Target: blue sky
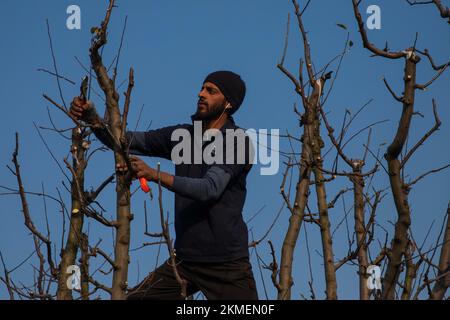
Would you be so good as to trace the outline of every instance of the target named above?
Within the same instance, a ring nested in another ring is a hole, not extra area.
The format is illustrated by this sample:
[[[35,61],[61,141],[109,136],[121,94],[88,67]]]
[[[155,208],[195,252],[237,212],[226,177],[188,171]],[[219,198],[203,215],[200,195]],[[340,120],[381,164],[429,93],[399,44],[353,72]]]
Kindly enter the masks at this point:
[[[294,102],[300,103],[291,83],[276,67],[282,53],[287,16],[291,12],[291,21],[286,66],[297,75],[299,58],[304,55],[291,0],[260,0],[118,1],[112,16],[109,29],[109,42],[104,52],[105,63],[109,64],[117,52],[124,21],[128,14],[128,23],[120,60],[118,82],[126,79],[129,67],[136,71],[128,128],[135,128],[140,108],[144,106],[138,129],[154,128],[188,122],[196,107],[197,94],[205,75],[219,69],[228,69],[239,73],[247,84],[247,97],[234,119],[243,128],[275,128],[299,136],[298,120],[292,110]],[[43,92],[60,102],[56,78],[36,70],[40,68],[54,70],[45,22],[48,17],[59,73],[78,83],[61,82],[66,103],[79,93],[79,83],[85,73],[76,61],[75,55],[88,67],[88,50],[90,43],[90,27],[97,26],[104,16],[107,1],[42,1],[4,0],[0,11],[1,57],[0,95],[2,99],[2,125],[0,129],[0,186],[16,187],[15,179],[5,166],[10,163],[16,130],[20,135],[20,162],[26,190],[39,192],[43,183],[47,193],[56,195],[58,187],[69,204],[69,197],[61,183],[65,178],[46,150],[33,125],[51,127],[46,108],[59,128],[69,128],[71,123],[66,116],[47,103],[42,97]],[[404,61],[374,58],[362,47],[350,0],[317,0],[312,1],[303,19],[311,42],[313,62],[318,69],[342,51],[347,33],[335,23],[346,24],[354,45],[344,59],[339,76],[325,107],[332,125],[339,127],[346,109],[355,111],[369,100],[374,100],[352,125],[352,133],[378,120],[390,120],[373,128],[372,147],[376,152],[378,144],[391,142],[402,108],[383,87],[382,76],[386,77],[395,91],[401,93]],[[433,6],[410,7],[405,1],[362,1],[362,17],[367,17],[363,9],[374,3],[381,7],[381,29],[368,32],[371,41],[383,49],[386,40],[394,51],[412,46],[416,31],[420,33],[416,47],[429,49],[438,64],[448,61],[450,50],[448,25]],[[407,172],[411,178],[450,162],[448,143],[450,111],[446,103],[450,98],[449,84],[450,72],[445,72],[426,92],[416,92],[416,107],[425,117],[414,117],[409,142],[410,147],[433,125],[431,99],[436,98],[442,126],[409,161]],[[411,191],[412,228],[415,241],[422,242],[429,227],[435,221],[428,244],[436,238],[449,198],[448,184],[450,174],[449,170],[426,178]],[[271,224],[283,201],[279,193],[283,168],[275,176],[261,176],[257,165],[248,176],[248,195],[243,214],[246,220],[263,207],[261,213],[248,224],[255,238],[260,238]],[[0,196],[0,247],[9,268],[18,264],[33,251],[32,239],[24,227],[19,196]],[[293,298],[309,297],[308,288],[309,273],[303,226],[295,254]],[[316,226],[307,224],[316,296],[324,298],[324,281],[319,230]],[[132,253],[129,276],[131,285],[154,268],[158,247],[148,247]],[[95,187],[114,171],[112,153],[98,153],[87,169],[86,187]],[[338,297],[345,299],[358,298],[357,268],[350,265],[338,270]],[[148,198],[139,191],[133,198],[132,249],[151,239],[144,237],[143,201]],[[68,154],[70,142],[50,131],[41,131],[60,164]],[[392,199],[388,193],[378,211],[378,223],[392,232],[396,214]],[[61,216],[55,203],[47,201],[52,237],[58,251],[61,243]],[[278,260],[290,213],[285,209],[268,237],[275,243]],[[92,244],[102,237],[105,251],[111,252],[112,236],[109,230],[92,221],[88,225]],[[41,230],[45,230],[43,199],[29,196],[29,202],[34,222]],[[336,260],[345,256],[348,250],[345,223],[340,225],[334,242]],[[68,30],[66,8],[73,3],[81,7],[81,30]],[[99,199],[107,211],[106,216],[114,216],[114,188],[111,184]],[[10,276],[17,281],[32,282],[33,273],[30,263],[34,258]],[[366,135],[362,135],[348,145],[346,151],[351,158],[361,156]],[[424,59],[418,66],[418,83],[426,83],[435,73]],[[333,231],[344,218],[343,201],[330,211]],[[338,191],[349,184],[343,177],[327,185],[328,198],[332,199]],[[148,202],[151,230],[158,231],[157,201]],[[265,298],[264,287],[253,251],[252,260],[260,297]],[[379,190],[388,186],[387,175],[381,170],[372,184]],[[268,270],[263,271],[268,298],[276,298]],[[173,194],[164,192],[164,207],[173,217]],[[270,262],[269,246],[264,242],[257,251],[266,262]],[[102,112],[104,105],[94,93],[91,98]],[[289,142],[282,138],[280,150],[290,152]],[[172,163],[162,160],[162,170],[173,171]],[[344,198],[347,211],[351,207],[352,197],[349,192]],[[98,272],[95,276],[110,286],[110,279]],[[0,285],[0,300],[8,297],[5,288]],[[326,160],[328,168],[334,156],[332,152]],[[315,198],[312,194],[310,205],[315,212]],[[92,269],[102,261],[98,258],[92,261]],[[168,255],[162,246],[160,261]],[[378,228],[377,234],[383,241],[384,233]],[[145,159],[154,166],[158,159]],[[374,167],[372,157],[366,168]],[[376,255],[378,248],[376,244],[371,255]],[[349,212],[349,227],[354,226]],[[296,153],[301,147],[294,142]],[[324,135],[327,150],[330,143]]]

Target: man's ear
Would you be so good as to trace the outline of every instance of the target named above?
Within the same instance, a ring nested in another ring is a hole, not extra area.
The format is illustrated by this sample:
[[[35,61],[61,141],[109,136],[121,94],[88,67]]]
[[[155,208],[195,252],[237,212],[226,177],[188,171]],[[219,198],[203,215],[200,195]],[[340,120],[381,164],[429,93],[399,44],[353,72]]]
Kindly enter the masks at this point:
[[[225,109],[225,110],[232,109],[232,108],[231,104],[227,101],[226,100]]]

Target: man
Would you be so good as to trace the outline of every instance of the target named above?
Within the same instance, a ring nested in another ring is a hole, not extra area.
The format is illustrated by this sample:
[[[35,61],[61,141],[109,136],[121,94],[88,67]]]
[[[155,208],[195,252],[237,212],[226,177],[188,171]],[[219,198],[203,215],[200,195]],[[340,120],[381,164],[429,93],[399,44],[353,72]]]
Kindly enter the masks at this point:
[[[201,152],[209,147],[213,155],[217,152],[223,151],[223,161],[207,162],[202,158],[200,162],[195,161],[195,150],[188,154],[182,154],[191,160],[175,164],[175,176],[164,172],[160,172],[161,184],[167,189],[175,192],[175,226],[176,236],[175,247],[178,271],[183,279],[187,281],[187,294],[191,295],[201,290],[207,299],[258,299],[254,277],[249,259],[247,226],[243,220],[242,211],[246,196],[246,178],[252,166],[252,144],[246,135],[244,144],[245,162],[239,162],[236,156],[243,149],[233,138],[231,144],[225,137],[223,147],[210,146],[216,139],[207,142],[201,141]],[[130,144],[130,154],[159,157],[173,160],[172,152],[177,143],[173,138],[173,133],[181,129],[195,135],[196,121],[201,121],[201,136],[207,129],[217,129],[224,135],[240,129],[235,125],[232,115],[240,108],[245,96],[246,86],[240,76],[230,71],[216,71],[207,76],[199,93],[196,113],[190,117],[195,125],[189,124],[177,125],[144,132],[127,132],[126,136]],[[170,260],[167,260],[137,286],[129,291],[126,299],[181,299],[181,288],[174,275]],[[70,113],[77,118],[85,121],[90,124],[97,124],[101,121],[93,105],[76,97],[72,102]],[[137,157],[131,155],[130,159],[137,178],[144,178],[149,181],[158,182],[157,171]],[[108,146],[112,145],[103,129],[94,128],[93,130],[98,139]],[[195,149],[198,140],[195,136],[190,143],[191,148]],[[118,167],[118,171],[126,169]],[[235,162],[228,161],[231,157]]]

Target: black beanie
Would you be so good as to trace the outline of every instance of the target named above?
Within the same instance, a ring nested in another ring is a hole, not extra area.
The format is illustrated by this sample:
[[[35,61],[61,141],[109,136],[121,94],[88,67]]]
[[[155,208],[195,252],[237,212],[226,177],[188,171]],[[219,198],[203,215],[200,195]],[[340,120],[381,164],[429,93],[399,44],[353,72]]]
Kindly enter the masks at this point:
[[[236,74],[230,71],[217,71],[212,73],[207,76],[203,83],[210,82],[216,85],[221,91],[233,108],[230,110],[230,114],[234,114],[238,110],[244,99],[246,91],[246,87],[245,83],[238,74]]]

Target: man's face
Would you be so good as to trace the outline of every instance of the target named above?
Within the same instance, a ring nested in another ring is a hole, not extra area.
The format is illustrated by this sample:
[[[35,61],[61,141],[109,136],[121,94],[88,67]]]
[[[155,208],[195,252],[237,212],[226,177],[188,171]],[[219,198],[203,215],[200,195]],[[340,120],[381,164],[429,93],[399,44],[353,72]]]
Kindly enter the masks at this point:
[[[199,99],[197,105],[197,109],[194,115],[194,120],[209,120],[214,119],[221,115],[224,109],[226,103],[226,99],[225,97],[217,86],[210,82],[205,82],[202,87],[198,95]]]

